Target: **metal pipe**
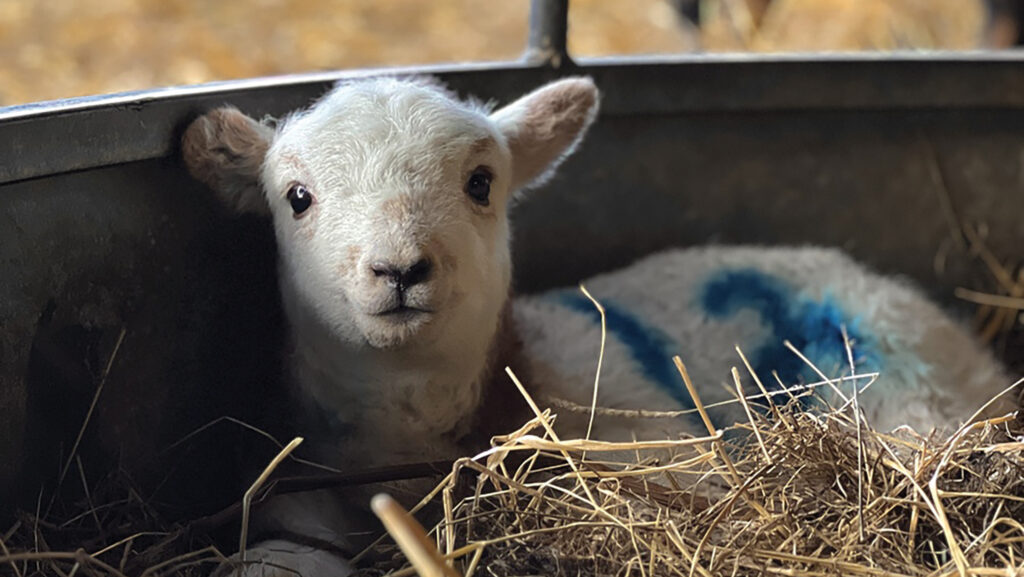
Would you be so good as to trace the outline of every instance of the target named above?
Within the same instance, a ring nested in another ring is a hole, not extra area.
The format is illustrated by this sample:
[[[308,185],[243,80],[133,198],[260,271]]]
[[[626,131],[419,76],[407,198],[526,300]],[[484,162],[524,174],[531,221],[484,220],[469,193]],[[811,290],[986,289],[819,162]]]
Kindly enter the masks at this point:
[[[531,0],[528,42],[525,60],[532,64],[545,64],[557,69],[569,61],[567,48],[568,10],[568,0]]]

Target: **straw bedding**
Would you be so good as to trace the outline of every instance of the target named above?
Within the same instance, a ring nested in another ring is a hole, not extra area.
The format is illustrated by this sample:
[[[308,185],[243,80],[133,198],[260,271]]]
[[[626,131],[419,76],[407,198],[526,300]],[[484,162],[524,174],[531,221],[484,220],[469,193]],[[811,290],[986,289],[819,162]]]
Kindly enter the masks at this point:
[[[747,409],[748,421],[720,430],[709,420],[680,360],[676,363],[707,428],[707,435],[655,442],[611,443],[557,437],[554,412],[585,411],[600,419],[607,410],[530,397],[511,371],[509,375],[534,410],[534,418],[517,430],[494,439],[491,451],[444,466],[448,476],[420,504],[440,502],[443,517],[428,533],[408,541],[421,528],[393,504],[378,507],[390,533],[357,558],[363,575],[591,575],[595,576],[858,575],[1024,575],[1024,426],[1014,415],[972,422],[944,435],[875,431],[857,410],[856,394],[843,403],[829,404],[831,383],[819,383],[771,394],[736,398]],[[86,500],[65,507],[43,503],[0,536],[0,575],[204,575],[226,558],[215,545],[229,548],[238,535],[216,541],[217,533],[232,532],[249,505],[236,504],[217,514],[182,525],[169,524],[120,476],[86,490]],[[436,472],[437,464],[305,479],[282,479],[251,490],[254,505],[273,492],[382,481]],[[871,375],[858,375],[858,394],[870,394]],[[816,396],[818,411],[807,412],[802,396]],[[679,415],[639,412],[633,418],[673,418]],[[1017,386],[1003,393],[1017,395]]]
[[[545,410],[524,428],[500,440],[483,462],[460,461],[455,468],[471,469],[476,475],[468,496],[455,503],[456,475],[439,488],[445,504],[445,518],[430,532],[444,557],[462,574],[521,575],[1024,575],[1024,437],[1019,436],[1020,425],[1009,417],[976,422],[947,437],[922,437],[911,431],[883,435],[858,418],[853,403],[812,415],[790,399],[763,412],[751,411],[751,422],[737,425],[745,441],[731,442],[721,432],[668,444],[610,444],[555,440],[548,427],[554,416]],[[377,566],[378,572],[409,573],[400,557]],[[636,457],[627,465],[601,459],[609,450]],[[666,448],[677,454],[665,459]]]

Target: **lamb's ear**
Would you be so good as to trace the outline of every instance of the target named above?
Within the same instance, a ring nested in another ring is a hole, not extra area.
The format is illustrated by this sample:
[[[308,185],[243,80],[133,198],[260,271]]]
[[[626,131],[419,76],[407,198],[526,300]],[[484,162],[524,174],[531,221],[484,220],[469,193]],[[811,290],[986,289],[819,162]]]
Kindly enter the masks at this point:
[[[551,175],[560,162],[571,153],[582,138],[587,128],[596,116],[598,108],[598,91],[593,81],[585,76],[555,81],[523,97],[492,114],[492,118],[508,140],[512,155],[512,188],[517,189],[533,184],[538,184]]]
[[[263,214],[270,214],[260,180],[262,165],[274,134],[274,130],[252,119],[233,107],[223,107],[211,111],[194,120],[186,130],[182,140],[182,152],[185,163],[191,175],[214,190],[225,205],[233,211]]]

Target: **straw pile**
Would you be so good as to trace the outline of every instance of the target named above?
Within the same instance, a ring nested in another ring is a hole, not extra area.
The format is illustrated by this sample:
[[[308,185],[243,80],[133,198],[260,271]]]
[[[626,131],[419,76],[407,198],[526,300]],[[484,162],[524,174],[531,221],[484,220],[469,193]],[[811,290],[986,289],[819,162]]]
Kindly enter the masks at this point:
[[[383,540],[368,552],[378,561],[362,571],[366,575],[590,575],[891,575],[1024,575],[1024,427],[1010,416],[967,424],[949,436],[922,437],[910,430],[887,434],[873,430],[858,414],[855,401],[813,413],[805,411],[796,396],[817,394],[813,384],[798,394],[737,399],[750,407],[749,422],[717,431],[696,399],[708,428],[708,436],[655,442],[611,443],[580,439],[560,439],[552,428],[556,417],[527,396],[536,416],[518,430],[495,439],[491,451],[455,462],[449,475],[421,504],[440,499],[444,518],[427,535],[392,502],[374,502],[393,535],[415,561],[415,569],[390,541]],[[27,515],[0,539],[0,573],[16,575],[203,575],[225,559],[207,535],[239,517],[239,505],[183,526],[168,526],[125,484],[114,483],[118,493],[91,493],[89,505],[59,524],[38,513]],[[382,481],[394,472],[354,473],[334,479],[289,479],[271,484],[281,491],[320,486]],[[254,504],[266,495],[254,490]],[[643,418],[666,417],[648,412]]]
[[[517,431],[495,438],[487,453],[443,465],[449,474],[417,507],[440,501],[443,518],[427,533],[393,501],[378,498],[372,503],[390,533],[354,559],[364,575],[451,577],[482,575],[678,576],[787,575],[1024,576],[1024,423],[1012,415],[984,420],[971,419],[957,430],[924,436],[907,428],[890,434],[874,430],[859,410],[857,402],[878,375],[856,375],[747,397],[736,387],[748,421],[719,430],[710,419],[679,358],[675,363],[706,427],[707,436],[625,443],[558,438],[552,409],[541,409],[511,371],[507,371],[535,415]],[[245,543],[248,512],[274,493],[389,481],[438,473],[437,462],[313,477],[272,478],[274,469],[301,440],[297,439],[283,449],[240,502],[210,516],[181,525],[168,525],[125,479],[116,477],[91,488],[84,485],[86,500],[77,504],[43,503],[0,536],[0,574],[72,576],[204,575],[227,559],[215,544]],[[562,410],[639,418],[677,418],[677,414],[581,407],[548,397],[541,403]],[[833,405],[829,393],[853,382],[856,393]],[[241,519],[241,531],[225,541],[223,533]],[[1024,379],[1002,393],[1017,395]]]
[[[765,575],[1024,575],[1024,442],[1018,423],[1007,417],[967,424],[949,437],[922,437],[910,430],[889,434],[878,433],[859,417],[854,403],[813,414],[802,410],[792,397],[784,404],[769,400],[764,412],[750,411],[750,422],[735,427],[747,441],[729,442],[734,436],[709,428],[709,436],[658,443],[611,443],[559,439],[552,430],[553,414],[535,408],[535,418],[513,434],[495,439],[494,449],[476,459],[463,459],[435,493],[442,496],[445,518],[429,532],[441,555],[420,555],[414,570],[399,553],[365,573],[440,575]],[[476,481],[462,488],[457,472],[469,469]],[[607,460],[608,453],[633,455],[628,463]],[[380,544],[377,551],[396,553],[393,545]],[[470,493],[460,500],[455,497],[461,489]]]

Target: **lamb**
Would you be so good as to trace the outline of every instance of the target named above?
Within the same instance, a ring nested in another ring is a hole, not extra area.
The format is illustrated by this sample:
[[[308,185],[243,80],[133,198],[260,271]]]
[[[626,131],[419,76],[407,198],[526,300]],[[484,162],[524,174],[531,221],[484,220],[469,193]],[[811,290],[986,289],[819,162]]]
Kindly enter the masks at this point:
[[[870,424],[884,431],[906,425],[921,433],[954,427],[1012,383],[1002,367],[971,335],[908,283],[871,272],[836,249],[813,247],[707,247],[663,251],[627,268],[591,279],[584,283],[605,308],[609,338],[606,367],[601,376],[602,407],[692,409],[694,405],[669,357],[680,354],[706,405],[734,399],[730,367],[739,366],[747,394],[759,393],[735,349],[742,350],[762,384],[769,390],[856,374],[878,374],[876,383],[862,378],[841,386],[849,400],[855,386],[869,390],[857,399]],[[530,373],[548,395],[582,405],[591,404],[593,360],[598,353],[596,339],[580,337],[595,332],[600,315],[589,301],[575,290],[559,290],[516,300],[515,317]],[[653,420],[643,424],[642,437],[663,437],[683,429],[697,434],[705,429],[695,412],[687,423]],[[628,440],[639,431],[634,420],[602,417],[600,433],[605,440]],[[748,419],[739,404],[731,403],[710,411],[713,421],[720,425]],[[1013,406],[1008,400],[994,404],[992,412],[1008,412]],[[788,339],[807,361],[785,346]],[[572,414],[559,416],[564,427]],[[571,428],[583,427],[578,415]]]
[[[580,142],[598,109],[598,90],[589,78],[570,78],[551,83],[496,111],[460,99],[426,79],[375,78],[342,83],[308,110],[294,114],[273,129],[226,106],[195,119],[182,138],[187,168],[235,211],[260,214],[272,219],[278,245],[281,297],[291,331],[289,362],[298,420],[318,459],[334,467],[353,468],[463,456],[484,448],[488,437],[520,422],[512,408],[521,406],[501,370],[509,364],[540,394],[589,405],[598,340],[596,311],[573,290],[511,299],[509,206],[519,192],[543,181]],[[879,393],[861,403],[878,426],[942,426],[967,417],[975,407],[1009,383],[998,364],[935,306],[905,284],[870,273],[832,249],[711,248],[669,251],[586,283],[608,309],[610,340],[599,405],[612,408],[686,408],[689,402],[668,364],[671,354],[683,354],[708,401],[722,398],[713,385],[727,379],[736,343],[749,353],[767,383],[773,368],[787,384],[808,376],[774,345],[788,337],[826,370],[846,368],[842,328],[852,337],[861,369],[885,371]],[[292,537],[262,542],[250,550],[247,574],[296,571],[305,575],[345,573],[349,532],[366,528],[363,510],[331,493],[279,497],[264,512],[262,523]],[[611,439],[700,433],[704,428],[684,417],[670,422],[599,418],[594,437]],[[560,423],[569,434],[583,432],[571,417]],[[716,414],[724,426],[733,413]]]

